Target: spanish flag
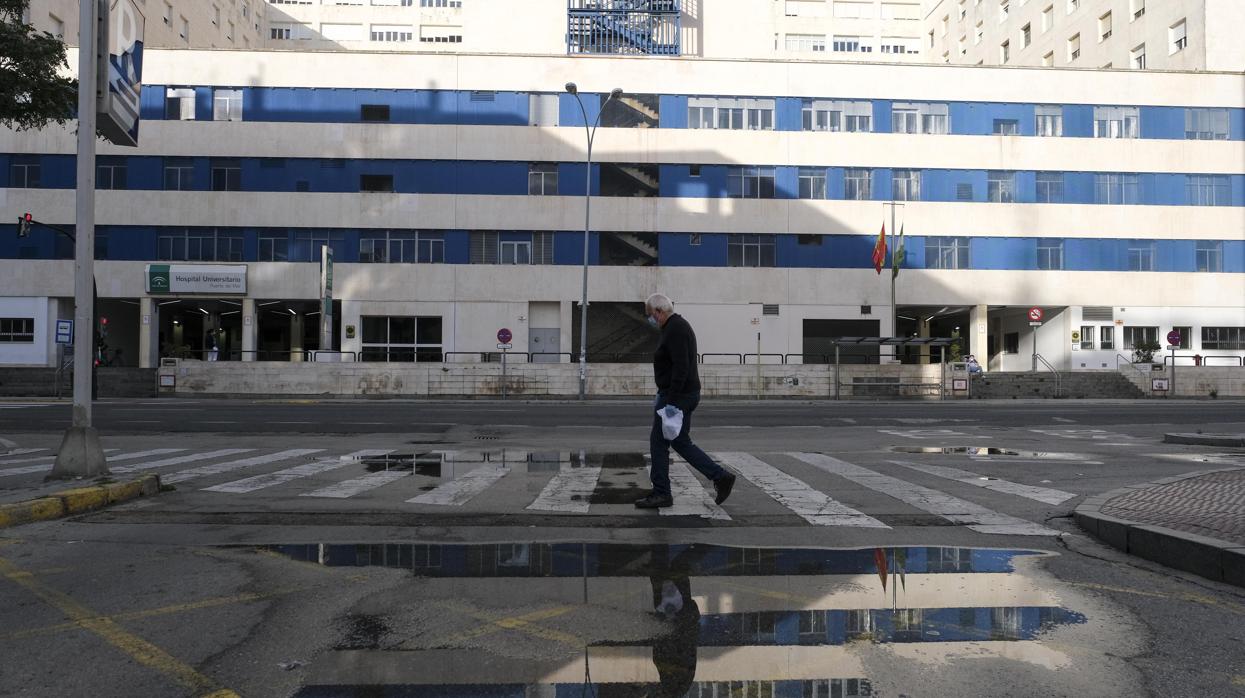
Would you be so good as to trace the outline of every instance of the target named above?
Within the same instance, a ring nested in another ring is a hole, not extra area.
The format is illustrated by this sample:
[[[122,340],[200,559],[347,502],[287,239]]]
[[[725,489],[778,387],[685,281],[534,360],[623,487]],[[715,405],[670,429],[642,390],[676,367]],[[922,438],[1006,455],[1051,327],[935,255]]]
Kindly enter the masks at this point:
[[[884,222],[882,228],[872,254],[872,259],[876,272],[880,275],[886,259],[887,253],[887,247],[885,227]]]

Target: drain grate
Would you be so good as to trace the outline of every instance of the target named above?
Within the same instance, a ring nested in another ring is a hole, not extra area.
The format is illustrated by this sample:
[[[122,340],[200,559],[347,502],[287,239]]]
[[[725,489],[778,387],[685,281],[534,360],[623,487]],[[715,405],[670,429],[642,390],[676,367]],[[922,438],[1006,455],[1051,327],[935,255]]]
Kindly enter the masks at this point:
[[[486,441],[491,440],[498,440],[500,437],[497,435],[478,435],[474,436],[474,440],[482,440]]]

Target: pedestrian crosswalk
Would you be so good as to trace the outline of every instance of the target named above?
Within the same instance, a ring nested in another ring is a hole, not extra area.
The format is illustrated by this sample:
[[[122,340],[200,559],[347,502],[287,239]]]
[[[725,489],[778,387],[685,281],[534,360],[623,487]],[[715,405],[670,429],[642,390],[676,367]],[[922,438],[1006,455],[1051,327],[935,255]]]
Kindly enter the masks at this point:
[[[313,501],[359,500],[371,508],[417,512],[532,513],[599,516],[648,515],[629,506],[649,486],[646,459],[639,454],[546,453],[514,450],[404,452],[391,448],[340,449],[317,447],[276,449],[244,444],[237,447],[198,450],[186,447],[106,450],[112,474],[156,472],[180,493],[194,497],[190,504],[258,501],[249,498],[279,499],[310,506]],[[870,460],[857,463],[817,452],[752,453],[729,451],[710,455],[740,477],[730,502],[715,505],[713,486],[678,457],[670,462],[670,479],[675,505],[658,511],[661,517],[689,517],[709,523],[747,523],[752,516],[773,522],[787,516],[794,525],[864,529],[888,529],[921,517],[985,534],[1051,536],[1059,533],[1040,523],[1047,507],[1061,506],[1079,495],[1026,482],[1022,473],[1006,479],[990,475],[988,462],[969,465],[988,474],[961,469],[936,458]],[[31,448],[0,461],[0,479],[49,472],[55,456],[50,449]]]

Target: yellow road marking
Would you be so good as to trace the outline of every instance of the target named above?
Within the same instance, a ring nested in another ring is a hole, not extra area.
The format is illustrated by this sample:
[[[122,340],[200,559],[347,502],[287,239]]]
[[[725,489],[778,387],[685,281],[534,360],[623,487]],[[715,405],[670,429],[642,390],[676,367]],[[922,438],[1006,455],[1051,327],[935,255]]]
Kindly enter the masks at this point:
[[[1245,615],[1245,605],[1227,601],[1223,601],[1207,595],[1185,592],[1169,593],[1146,591],[1122,587],[1094,583],[1064,582],[1070,586],[1078,587],[1102,591],[1122,593],[1152,598],[1158,598],[1176,600],[1223,608],[1237,614]]]
[[[222,689],[214,680],[200,673],[153,644],[123,629],[112,619],[101,616],[68,595],[41,583],[31,574],[22,570],[6,559],[0,557],[0,574],[26,589],[49,605],[58,609],[81,627],[92,632],[140,663],[170,677],[179,683],[212,698],[237,698],[237,694],[227,689]]]
[[[466,607],[462,604],[442,601],[433,603],[444,608],[458,612],[484,622],[484,624],[471,631],[450,637],[447,641],[462,641],[476,638],[502,630],[516,630],[543,639],[561,643],[577,648],[582,648],[584,641],[580,637],[545,628],[535,624],[535,621],[546,620],[565,614],[579,606],[563,606],[540,610],[517,616],[498,617]]]

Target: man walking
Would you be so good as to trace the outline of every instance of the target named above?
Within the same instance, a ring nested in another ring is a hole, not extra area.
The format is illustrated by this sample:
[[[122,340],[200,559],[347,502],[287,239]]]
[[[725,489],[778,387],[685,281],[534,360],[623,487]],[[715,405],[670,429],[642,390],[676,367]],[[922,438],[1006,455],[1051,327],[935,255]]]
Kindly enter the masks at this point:
[[[691,415],[699,403],[701,386],[698,374],[696,337],[690,325],[682,316],[675,314],[671,300],[663,294],[654,294],[646,301],[645,312],[649,322],[661,329],[661,336],[654,357],[654,375],[658,391],[653,410],[660,410],[667,405],[673,405],[683,412],[682,428],[675,440],[667,440],[662,433],[662,419],[654,412],[650,440],[652,493],[636,501],[637,508],[665,508],[673,504],[669,475],[669,451],[671,447],[693,467],[714,483],[716,503],[722,504],[731,493],[736,477],[717,464],[690,440]]]

